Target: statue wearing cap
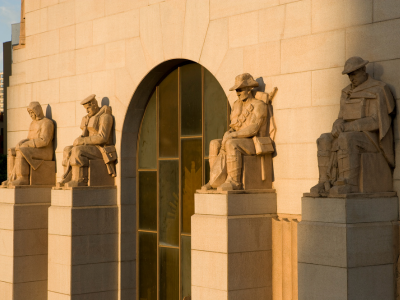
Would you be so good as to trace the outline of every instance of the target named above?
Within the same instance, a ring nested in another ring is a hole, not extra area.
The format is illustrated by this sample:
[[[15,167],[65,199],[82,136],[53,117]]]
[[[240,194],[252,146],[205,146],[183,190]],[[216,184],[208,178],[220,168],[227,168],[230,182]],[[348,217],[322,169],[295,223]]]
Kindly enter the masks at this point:
[[[258,82],[254,80],[250,74],[245,73],[235,77],[235,84],[229,91],[236,90],[238,98],[233,105],[230,118],[231,122],[229,131],[224,134],[223,139],[211,140],[209,150],[210,176],[210,181],[202,187],[202,190],[208,190],[213,188],[217,188],[224,191],[229,190],[237,190],[243,188],[241,180],[242,170],[242,156],[250,156],[270,154],[275,152],[273,143],[269,136],[268,105],[270,99],[260,100],[253,97],[252,89],[259,86]]]
[[[54,125],[53,121],[45,117],[44,116],[42,108],[39,102],[31,102],[28,107],[27,110],[30,116],[33,120],[30,125],[27,139],[21,140],[15,148],[8,149],[8,163],[10,172],[8,180],[3,182],[1,186],[9,186],[30,185],[30,168],[37,171],[44,161],[53,161],[53,147]]]
[[[66,169],[61,181],[57,185],[61,187],[64,186],[70,187],[83,186],[88,186],[88,169],[90,160],[103,160],[106,165],[109,176],[115,177],[115,163],[117,158],[112,134],[113,118],[111,108],[105,105],[100,108],[94,94],[90,95],[81,102],[88,114],[82,120],[81,124],[82,134],[74,142],[72,146],[68,146],[64,149],[63,156],[63,165]]]
[[[338,119],[334,122],[331,133],[323,133],[317,141],[318,151],[319,183],[311,188],[311,194],[318,195],[332,195],[363,192],[381,192],[392,191],[391,169],[395,166],[392,121],[392,115],[395,111],[395,102],[388,86],[384,83],[374,79],[367,74],[366,69],[367,61],[359,57],[353,57],[347,60],[342,74],[347,74],[351,82],[342,92]]]

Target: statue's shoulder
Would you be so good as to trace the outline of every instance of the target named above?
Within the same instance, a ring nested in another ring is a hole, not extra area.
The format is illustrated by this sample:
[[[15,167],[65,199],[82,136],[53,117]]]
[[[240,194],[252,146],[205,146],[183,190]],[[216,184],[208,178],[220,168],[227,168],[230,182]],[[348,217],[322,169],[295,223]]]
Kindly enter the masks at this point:
[[[44,117],[41,121],[44,123],[42,124],[54,126],[54,124],[53,120],[50,119],[46,117]]]

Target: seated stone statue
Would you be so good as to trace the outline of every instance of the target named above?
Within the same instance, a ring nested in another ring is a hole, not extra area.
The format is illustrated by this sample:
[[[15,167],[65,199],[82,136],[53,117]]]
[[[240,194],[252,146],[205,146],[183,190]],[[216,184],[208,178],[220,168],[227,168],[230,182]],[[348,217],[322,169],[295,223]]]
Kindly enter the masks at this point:
[[[100,108],[94,94],[81,101],[88,114],[82,120],[81,125],[82,133],[80,137],[76,138],[72,146],[68,146],[64,149],[63,156],[63,165],[65,168],[65,173],[58,185],[60,187],[64,186],[69,187],[84,186],[88,186],[88,169],[90,160],[103,160],[106,165],[109,176],[115,177],[115,164],[117,157],[112,135],[113,118],[110,106],[105,105]]]
[[[33,120],[30,125],[27,139],[21,140],[15,148],[8,149],[9,179],[3,182],[1,186],[13,185],[11,186],[30,185],[30,168],[36,170],[41,166],[44,161],[53,161],[53,147],[54,125],[53,121],[45,117],[44,116],[42,108],[39,102],[31,102],[27,109],[30,116]]]
[[[238,190],[243,188],[241,179],[243,163],[242,162],[242,156],[251,156],[269,154],[274,152],[274,148],[273,143],[269,136],[268,110],[267,101],[258,100],[253,97],[252,88],[260,86],[249,73],[245,73],[236,77],[235,84],[229,91],[236,90],[238,98],[233,105],[230,120],[231,120],[230,129],[224,134],[223,139],[217,139],[210,142],[209,152],[210,174],[210,181],[201,190],[208,190],[214,188],[218,188],[221,190]]]
[[[375,169],[382,167],[390,170],[389,167],[393,168],[395,163],[392,124],[392,114],[395,108],[395,102],[388,86],[384,83],[374,79],[367,74],[366,69],[367,61],[359,57],[353,57],[347,60],[342,74],[347,74],[351,82],[342,92],[338,119],[334,122],[331,133],[323,133],[317,141],[318,151],[319,183],[311,188],[311,194],[318,195],[328,194],[332,195],[363,192],[360,188],[360,177],[369,175],[360,173],[366,171],[360,166],[361,155],[375,153],[367,163],[376,165]],[[384,174],[368,174],[377,176],[375,181]],[[387,178],[388,184],[391,188],[392,183],[390,178]]]

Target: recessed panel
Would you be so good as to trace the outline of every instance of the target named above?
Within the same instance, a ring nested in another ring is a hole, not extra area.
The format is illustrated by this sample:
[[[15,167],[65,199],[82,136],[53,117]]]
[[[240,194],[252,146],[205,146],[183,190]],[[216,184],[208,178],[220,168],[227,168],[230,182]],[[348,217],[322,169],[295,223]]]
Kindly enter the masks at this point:
[[[159,157],[178,157],[178,86],[178,70],[175,70],[163,80],[159,87]]]
[[[202,184],[202,139],[182,139],[182,149],[181,147],[182,155],[181,167],[182,177],[182,232],[187,233],[191,233],[191,217],[194,213],[194,195],[197,189],[200,189]]]
[[[201,66],[197,64],[188,64],[180,68],[181,88],[181,136],[193,136],[202,134],[202,81]]]
[[[184,298],[188,296],[191,296],[191,237],[189,236],[182,236],[181,239],[181,264],[182,292],[182,298]]]
[[[139,151],[138,156],[139,169],[157,169],[157,159],[156,130],[156,93],[154,92],[150,99],[145,112],[141,128],[139,143]]]
[[[179,300],[179,249],[159,247],[160,271],[160,300]]]
[[[139,299],[144,300],[157,300],[157,234],[155,233],[139,232]]]
[[[208,70],[204,69],[204,103],[205,125],[204,123],[205,129],[204,137],[205,139],[205,156],[209,156],[209,147],[211,140],[216,139],[222,139],[223,136],[227,129],[228,101],[224,91],[219,83],[216,79]]]
[[[157,171],[140,171],[139,176],[139,229],[146,230],[157,230]]]
[[[173,246],[179,246],[179,160],[174,160],[170,161],[159,161],[159,196],[160,206],[159,220],[160,224],[159,228],[160,232],[159,239],[160,245]]]

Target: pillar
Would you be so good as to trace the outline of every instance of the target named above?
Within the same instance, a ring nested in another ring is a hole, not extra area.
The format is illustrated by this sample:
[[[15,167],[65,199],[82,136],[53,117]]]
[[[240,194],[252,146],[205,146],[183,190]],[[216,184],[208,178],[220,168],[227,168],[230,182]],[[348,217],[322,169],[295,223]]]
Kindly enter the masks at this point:
[[[349,194],[339,198],[323,198],[303,197],[302,202],[302,220],[298,226],[298,244],[299,300],[331,300],[335,299],[352,300],[375,300],[380,299],[395,300],[395,264],[397,260],[397,239],[398,199],[394,193],[387,193],[377,197],[373,194],[369,199],[367,194]]]
[[[8,188],[0,188],[0,300],[43,300],[47,299],[47,281],[48,239],[48,207],[50,206],[51,192],[51,187],[23,186]]]
[[[80,299],[91,300],[117,300],[118,294],[118,222],[117,193],[116,187],[76,187],[64,189],[52,189],[51,207],[49,209],[49,265],[48,300],[76,300]]]
[[[234,192],[195,194],[195,213],[192,217],[192,300],[206,300],[215,299],[222,300],[233,299],[237,300],[260,299],[272,299],[272,218],[276,216],[276,196],[275,192],[252,194]]]

